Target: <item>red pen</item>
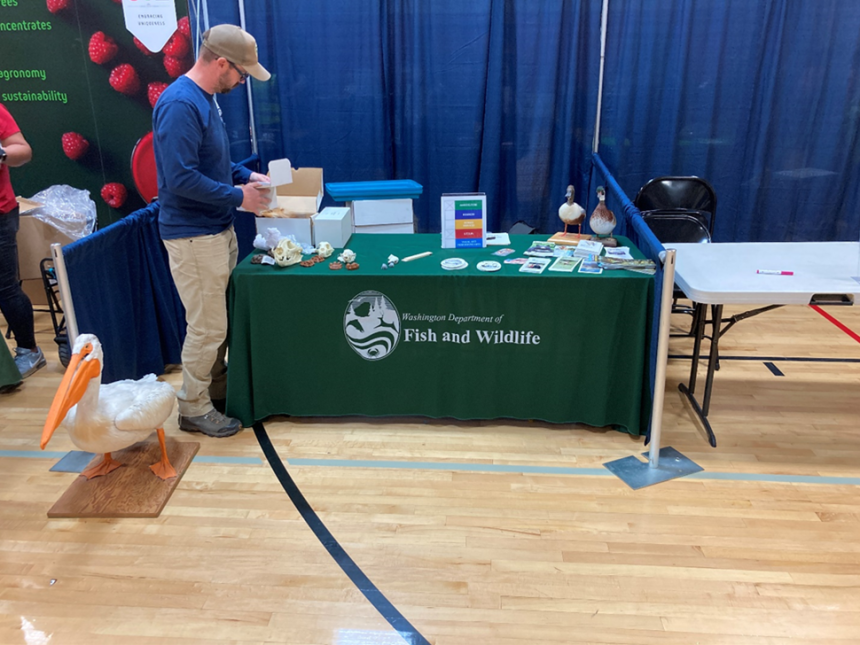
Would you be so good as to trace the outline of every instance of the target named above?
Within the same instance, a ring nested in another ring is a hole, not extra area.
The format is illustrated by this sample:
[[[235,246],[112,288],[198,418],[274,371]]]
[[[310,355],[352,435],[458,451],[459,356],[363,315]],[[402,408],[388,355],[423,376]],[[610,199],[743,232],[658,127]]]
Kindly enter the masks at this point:
[[[785,275],[790,276],[795,275],[793,271],[769,270],[765,270],[759,269],[756,274],[773,275]]]

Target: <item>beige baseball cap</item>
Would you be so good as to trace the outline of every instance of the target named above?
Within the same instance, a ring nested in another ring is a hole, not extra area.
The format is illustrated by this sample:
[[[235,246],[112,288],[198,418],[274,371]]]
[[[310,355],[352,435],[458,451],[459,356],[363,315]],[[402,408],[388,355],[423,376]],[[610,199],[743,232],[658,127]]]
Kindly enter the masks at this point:
[[[268,81],[271,75],[258,61],[257,45],[253,36],[239,27],[231,24],[221,24],[211,28],[203,34],[203,45],[216,55],[244,68],[252,77],[260,81]]]

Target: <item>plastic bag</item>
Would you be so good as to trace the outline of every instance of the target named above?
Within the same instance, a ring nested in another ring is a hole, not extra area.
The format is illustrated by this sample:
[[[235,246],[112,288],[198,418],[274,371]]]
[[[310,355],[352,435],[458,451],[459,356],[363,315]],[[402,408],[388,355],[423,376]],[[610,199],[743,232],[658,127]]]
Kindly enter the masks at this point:
[[[75,188],[67,185],[55,185],[37,193],[29,200],[43,204],[27,213],[50,225],[74,240],[79,239],[93,232],[97,218],[95,202],[91,199],[89,191]]]

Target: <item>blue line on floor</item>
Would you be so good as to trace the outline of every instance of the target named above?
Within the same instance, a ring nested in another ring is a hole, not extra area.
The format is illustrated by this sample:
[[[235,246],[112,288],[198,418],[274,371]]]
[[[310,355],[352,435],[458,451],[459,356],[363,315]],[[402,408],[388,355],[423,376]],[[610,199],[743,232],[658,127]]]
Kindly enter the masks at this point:
[[[509,473],[584,476],[615,476],[605,468],[585,468],[465,463],[459,462],[427,462],[292,458],[286,461],[290,466],[423,470],[470,472]],[[860,485],[860,477],[842,477],[787,475],[751,473],[706,472],[690,475],[688,479],[735,481],[754,481],[780,483],[822,484],[839,485]],[[193,459],[197,463],[217,463],[243,465],[262,465],[262,459],[255,457],[218,457],[197,456]],[[25,458],[58,459],[63,457],[68,453],[62,452],[20,451],[0,450],[0,457]]]
[[[795,362],[812,362],[835,363],[860,363],[860,358],[835,358],[813,357],[795,357],[773,356],[728,356],[720,355],[718,360],[739,361],[772,361]],[[684,359],[688,360],[692,359],[692,355],[669,355],[668,358],[673,359]]]
[[[323,546],[356,587],[379,613],[403,639],[408,645],[430,645],[429,641],[403,616],[366,575],[335,538],[312,508],[290,475],[273,445],[262,423],[255,421],[253,428],[258,441],[274,473],[297,510]]]
[[[205,456],[198,455],[192,460],[196,463],[230,464],[241,465],[263,465],[263,461],[258,457]],[[0,457],[26,458],[47,459],[60,459],[66,456],[69,452],[43,451],[22,451],[0,450]]]
[[[764,362],[764,365],[776,376],[784,376],[784,373],[772,362]]]
[[[420,462],[343,460],[305,459],[291,458],[287,460],[290,465],[303,466],[358,467],[383,469],[390,468],[424,470],[458,471],[465,472],[487,472],[537,474],[583,475],[588,476],[603,475],[608,472],[602,468],[585,468],[553,467],[518,465],[476,464],[453,462]]]
[[[818,476],[786,475],[750,473],[736,473],[704,472],[691,475],[690,479],[724,480],[733,481],[747,481],[781,483],[804,484],[856,485],[860,485],[860,477],[840,477]]]
[[[204,456],[196,455],[193,460],[194,463],[228,464],[243,465],[263,465],[263,461],[258,457],[240,457],[218,456]]]
[[[58,459],[64,457],[68,452],[42,451],[22,451],[0,450],[0,457],[30,458],[51,459]]]
[[[511,465],[476,464],[453,462],[414,462],[351,460],[301,459],[289,459],[288,464],[295,466],[361,468],[420,470],[435,470],[465,472],[485,472],[588,476],[616,476],[605,468],[576,468]],[[860,485],[860,477],[840,477],[739,473],[703,472],[688,476],[692,479],[740,481],[755,481],[781,483],[796,483],[850,485]]]

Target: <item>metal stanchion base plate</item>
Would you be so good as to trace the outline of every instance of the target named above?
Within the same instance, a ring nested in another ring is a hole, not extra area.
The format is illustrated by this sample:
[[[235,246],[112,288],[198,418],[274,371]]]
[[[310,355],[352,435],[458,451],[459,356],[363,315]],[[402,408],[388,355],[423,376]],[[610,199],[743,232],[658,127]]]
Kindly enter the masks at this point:
[[[94,453],[72,450],[59,460],[50,470],[53,472],[74,472],[78,473],[82,472],[95,456]]]
[[[703,468],[673,448],[665,447],[660,450],[659,466],[653,469],[647,460],[643,462],[632,456],[605,463],[604,466],[634,490],[703,471]],[[646,452],[643,455],[647,458],[650,453]]]

